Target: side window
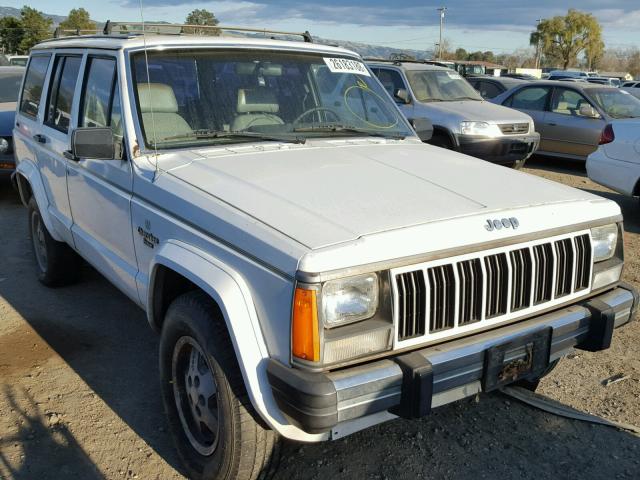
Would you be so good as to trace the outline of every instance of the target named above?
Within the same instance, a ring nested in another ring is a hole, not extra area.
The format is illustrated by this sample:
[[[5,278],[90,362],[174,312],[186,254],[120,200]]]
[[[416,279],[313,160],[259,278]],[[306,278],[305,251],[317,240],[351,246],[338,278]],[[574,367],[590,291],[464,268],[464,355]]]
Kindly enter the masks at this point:
[[[68,133],[71,122],[71,112],[78,75],[82,58],[78,56],[57,56],[54,69],[47,108],[47,113],[45,119],[46,124],[64,133]]]
[[[481,94],[484,98],[489,99],[493,98],[502,93],[500,87],[493,83],[492,82],[482,81],[481,84],[482,85],[481,90]]]
[[[549,87],[528,87],[520,90],[511,96],[508,101],[507,105],[517,109],[544,111],[549,93]]]
[[[79,125],[83,127],[111,127],[115,137],[117,145],[121,145],[123,132],[120,97],[116,73],[115,58],[89,57],[87,67],[87,71],[83,88],[80,112],[81,112]]]
[[[393,98],[395,98],[395,92],[400,89],[406,89],[406,87],[399,72],[395,70],[380,68],[376,74],[380,82],[387,91],[391,96]]]
[[[556,88],[551,106],[551,112],[565,115],[580,116],[580,108],[584,105],[590,105],[592,104],[578,92],[570,89],[562,88]]]
[[[28,67],[21,97],[20,112],[24,114],[35,118],[37,116],[42,94],[46,74],[50,60],[50,55],[33,55]]]

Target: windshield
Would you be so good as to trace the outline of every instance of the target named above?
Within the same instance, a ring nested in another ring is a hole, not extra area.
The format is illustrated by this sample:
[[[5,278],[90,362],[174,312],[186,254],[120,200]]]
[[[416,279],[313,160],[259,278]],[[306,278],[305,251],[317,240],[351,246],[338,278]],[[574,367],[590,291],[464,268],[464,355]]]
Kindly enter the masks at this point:
[[[160,148],[175,148],[197,145],[273,140],[300,142],[315,137],[368,135],[401,138],[414,134],[389,97],[362,62],[352,59],[321,56],[317,54],[249,51],[178,50],[178,51],[148,52],[148,68],[143,52],[133,56],[133,64],[139,114],[146,144]]]
[[[610,116],[614,118],[636,118],[640,117],[640,100],[627,92],[616,88],[589,90],[589,94],[602,109]]]
[[[22,73],[0,74],[0,103],[9,102],[17,102],[22,80]]]
[[[414,94],[418,101],[424,102],[441,101],[472,100],[483,100],[479,94],[461,75],[454,71],[448,70],[421,70],[419,71],[407,71],[406,74]]]

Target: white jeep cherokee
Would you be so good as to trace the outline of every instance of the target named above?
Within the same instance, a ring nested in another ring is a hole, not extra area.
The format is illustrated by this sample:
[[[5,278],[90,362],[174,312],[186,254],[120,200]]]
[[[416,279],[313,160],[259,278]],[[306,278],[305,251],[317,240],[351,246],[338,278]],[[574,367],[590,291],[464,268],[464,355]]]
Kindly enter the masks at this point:
[[[622,218],[616,202],[422,143],[370,70],[351,51],[309,43],[251,38],[110,34],[49,40],[32,49],[18,107],[14,132],[19,191],[29,213],[30,230],[40,281],[55,286],[75,279],[82,256],[145,311],[150,325],[160,333],[160,374],[168,420],[186,470],[193,479],[267,478],[278,464],[279,438],[313,442],[335,439],[396,417],[416,418],[441,405],[516,381],[535,389],[536,381],[573,348],[600,350],[609,347],[613,329],[631,320],[637,303],[635,290],[620,283],[623,261]]]

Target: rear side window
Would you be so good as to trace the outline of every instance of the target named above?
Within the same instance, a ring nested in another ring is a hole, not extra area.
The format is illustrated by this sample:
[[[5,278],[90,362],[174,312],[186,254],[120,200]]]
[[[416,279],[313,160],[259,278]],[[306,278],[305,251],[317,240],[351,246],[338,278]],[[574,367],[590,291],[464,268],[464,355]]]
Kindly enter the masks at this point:
[[[21,97],[20,112],[28,116],[35,117],[37,116],[43,90],[44,82],[50,59],[50,55],[33,55],[28,67]]]
[[[46,124],[64,133],[68,133],[69,127],[71,123],[71,110],[73,102],[76,84],[80,68],[82,58],[78,56],[58,56],[56,59],[51,89],[50,89],[47,113],[45,120]]]
[[[520,90],[510,97],[506,103],[504,104],[516,109],[541,111],[545,110],[549,93],[549,87],[528,87]]]

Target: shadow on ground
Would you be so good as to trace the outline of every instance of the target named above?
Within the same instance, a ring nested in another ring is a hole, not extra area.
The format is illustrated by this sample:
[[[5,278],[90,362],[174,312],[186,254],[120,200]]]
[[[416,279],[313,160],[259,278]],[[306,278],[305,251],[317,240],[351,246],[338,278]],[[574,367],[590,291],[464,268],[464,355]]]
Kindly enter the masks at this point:
[[[639,471],[640,443],[638,438],[610,428],[561,419],[526,407],[497,395],[481,396],[478,404],[472,399],[437,409],[429,417],[414,421],[397,420],[331,443],[311,445],[286,444],[279,479],[363,478],[396,479],[434,478],[476,479],[481,478],[631,478]],[[0,217],[12,228],[0,230],[0,239],[7,261],[0,264],[0,294],[111,409],[140,437],[171,465],[179,469],[177,458],[165,426],[158,379],[157,338],[147,325],[144,313],[91,268],[84,268],[81,284],[59,289],[46,289],[37,282],[27,234],[26,214],[11,191],[0,187]],[[7,441],[22,443],[33,472],[55,471],[62,463],[68,467],[68,478],[92,478],[100,475],[87,460],[82,446],[63,431],[59,434],[65,446],[60,456],[53,460],[38,455],[25,437],[27,429],[42,429],[41,414],[20,413],[29,427]],[[40,448],[57,448],[53,437],[46,438]],[[10,388],[1,394],[12,398]]]

